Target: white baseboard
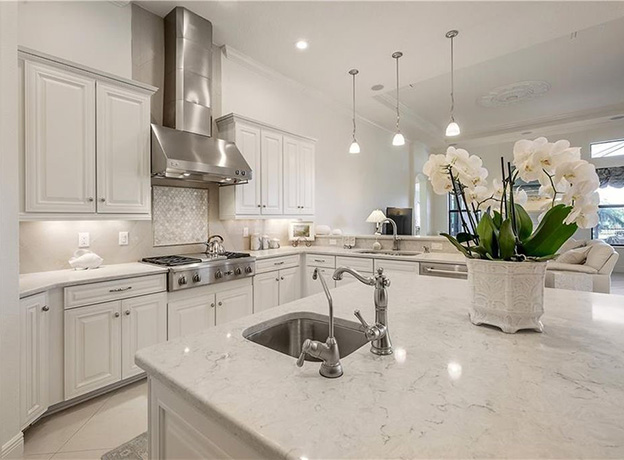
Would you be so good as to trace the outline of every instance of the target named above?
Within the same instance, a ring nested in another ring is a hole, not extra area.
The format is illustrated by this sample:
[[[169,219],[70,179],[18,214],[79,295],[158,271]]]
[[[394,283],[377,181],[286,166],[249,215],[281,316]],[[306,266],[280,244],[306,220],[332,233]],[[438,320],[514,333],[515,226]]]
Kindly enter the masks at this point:
[[[23,434],[20,430],[20,432],[2,446],[0,452],[0,459],[20,459],[23,457],[24,447],[24,439]]]

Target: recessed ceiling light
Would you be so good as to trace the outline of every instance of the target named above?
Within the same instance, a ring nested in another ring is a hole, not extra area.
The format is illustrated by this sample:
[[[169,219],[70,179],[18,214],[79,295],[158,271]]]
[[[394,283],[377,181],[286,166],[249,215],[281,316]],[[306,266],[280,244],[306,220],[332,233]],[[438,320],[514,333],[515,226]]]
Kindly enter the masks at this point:
[[[376,84],[371,87],[371,90],[375,91],[379,91],[383,89],[384,87],[384,85],[380,84]]]
[[[305,40],[300,40],[296,42],[296,48],[300,50],[304,50],[308,48],[309,47],[309,43]]]
[[[619,116],[614,116],[609,119],[611,120],[619,120],[624,119],[624,115],[617,115]]]

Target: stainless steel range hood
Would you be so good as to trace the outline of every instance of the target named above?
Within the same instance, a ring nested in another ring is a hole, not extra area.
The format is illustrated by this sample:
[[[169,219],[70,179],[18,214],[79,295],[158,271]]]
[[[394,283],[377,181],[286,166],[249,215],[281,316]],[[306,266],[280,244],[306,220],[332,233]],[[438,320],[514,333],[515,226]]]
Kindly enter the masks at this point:
[[[223,185],[229,185],[245,183],[252,178],[252,170],[234,143],[212,138],[211,80],[212,60],[212,23],[182,7],[175,7],[165,18],[165,73],[163,126],[152,125],[152,176],[156,178],[177,179],[183,181],[217,182]]]

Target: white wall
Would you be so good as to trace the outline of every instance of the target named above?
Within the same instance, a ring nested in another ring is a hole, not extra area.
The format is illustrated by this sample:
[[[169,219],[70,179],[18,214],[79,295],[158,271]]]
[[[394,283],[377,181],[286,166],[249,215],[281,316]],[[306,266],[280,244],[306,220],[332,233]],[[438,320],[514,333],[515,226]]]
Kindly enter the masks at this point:
[[[81,1],[69,2],[43,1],[41,2],[19,2],[18,7],[18,44],[24,46],[126,78],[131,78],[132,72],[131,49],[131,5],[121,7],[106,1]]]
[[[347,150],[351,140],[352,122],[348,111],[295,85],[286,82],[278,77],[270,77],[223,56],[221,86],[223,115],[232,112],[268,123],[294,133],[316,138],[316,224],[325,224],[352,234],[373,233],[373,225],[364,222],[373,209],[389,206],[407,207],[411,205],[413,193],[412,164],[408,147],[395,148],[391,146],[392,133],[362,121],[358,122],[357,138],[363,152],[358,155],[350,155]]]
[[[11,2],[0,2],[0,83],[0,266],[0,444],[2,457],[9,455],[19,458],[23,449],[19,423],[19,343],[18,256],[18,173],[17,128],[17,5]],[[12,446],[17,446],[10,452],[6,452]],[[17,444],[12,444],[11,440],[17,440]]]
[[[590,159],[590,143],[624,138],[624,119],[610,124],[581,131],[549,134],[547,138],[552,142],[562,139],[568,139],[572,146],[581,147],[581,153],[583,158],[593,163],[598,167],[617,166],[624,166],[624,157],[616,157],[608,159]],[[480,156],[490,173],[489,179],[501,176],[500,167],[500,160],[501,156],[510,162],[513,158],[513,148],[514,142],[507,142],[498,144],[475,145],[467,148],[469,152]],[[619,247],[615,249],[621,254],[615,271],[624,272],[624,248]],[[592,236],[590,230],[580,229],[574,237],[578,239],[588,239]]]

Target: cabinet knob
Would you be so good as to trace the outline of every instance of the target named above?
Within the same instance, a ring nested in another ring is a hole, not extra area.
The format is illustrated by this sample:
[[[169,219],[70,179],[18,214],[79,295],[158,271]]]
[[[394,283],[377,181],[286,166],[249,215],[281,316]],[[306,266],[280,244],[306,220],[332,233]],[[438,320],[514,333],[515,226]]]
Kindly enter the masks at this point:
[[[49,306],[45,305],[42,307],[42,311],[45,312],[49,311]]]
[[[281,280],[284,280],[284,277],[280,277]]]
[[[220,300],[218,303],[219,306],[222,306],[223,304]]]
[[[125,315],[129,316],[131,313],[131,311],[130,310],[126,310],[125,313]]]
[[[120,313],[119,312],[115,312],[114,315],[115,319],[116,318],[120,317]]]
[[[212,309],[213,308],[215,307],[215,303],[211,303],[210,305]]]
[[[279,281],[279,278],[275,278],[275,281]]]
[[[261,204],[258,204],[257,207],[260,208],[261,206]]]
[[[105,202],[106,201],[105,198],[100,198],[99,201],[101,202]]]
[[[266,205],[262,205],[263,208],[266,208]]]
[[[94,198],[92,197],[88,197],[87,200],[89,202],[93,202],[94,200]]]

